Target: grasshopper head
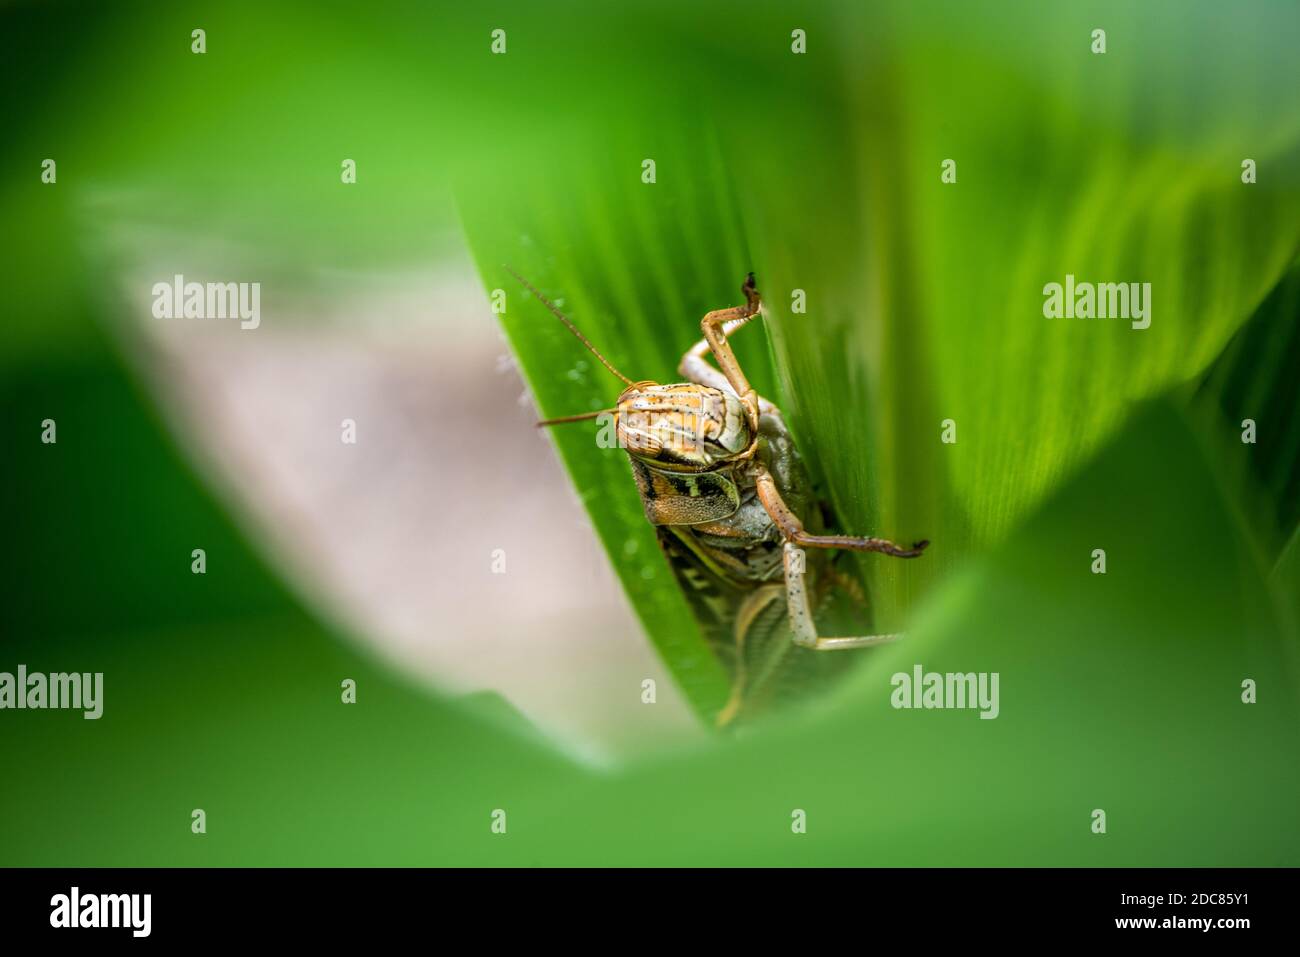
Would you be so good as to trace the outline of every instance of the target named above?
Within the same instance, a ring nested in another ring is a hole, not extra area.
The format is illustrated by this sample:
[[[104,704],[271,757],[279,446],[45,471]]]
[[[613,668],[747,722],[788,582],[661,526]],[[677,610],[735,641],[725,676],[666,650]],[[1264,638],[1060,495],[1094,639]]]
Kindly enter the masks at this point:
[[[732,393],[693,383],[662,385],[649,381],[633,382],[602,355],[564,314],[525,279],[507,268],[609,371],[627,385],[615,408],[539,421],[539,427],[587,420],[614,413],[618,444],[636,458],[673,470],[700,472],[752,452],[756,445],[755,429],[758,417],[752,394],[750,406]],[[756,307],[757,299],[752,273],[744,286],[747,299]]]
[[[736,457],[748,449],[752,440],[744,403],[733,394],[691,383],[666,385],[644,382],[632,385],[620,395],[616,418],[619,445],[643,460],[691,469],[706,469]]]

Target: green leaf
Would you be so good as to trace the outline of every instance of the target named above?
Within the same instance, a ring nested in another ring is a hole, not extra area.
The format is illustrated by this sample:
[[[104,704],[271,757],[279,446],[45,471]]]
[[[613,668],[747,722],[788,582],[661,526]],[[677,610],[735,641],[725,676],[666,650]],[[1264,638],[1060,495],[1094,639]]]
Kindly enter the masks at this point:
[[[547,212],[542,198],[554,194],[555,184],[530,184],[527,194],[536,200],[516,208],[509,239],[485,240],[478,231],[470,230],[489,289],[505,289],[509,305],[501,320],[520,358],[522,371],[543,413],[550,417],[607,409],[623,386],[503,268],[506,261],[566,313],[611,362],[633,380],[676,381],[675,369],[682,353],[699,335],[698,318],[710,309],[739,299],[746,261],[725,249],[702,249],[693,257],[681,241],[647,248],[642,262],[607,255],[602,250],[616,248],[619,223],[610,219],[603,205],[573,208],[565,219]],[[551,434],[637,611],[678,682],[703,715],[715,713],[726,702],[730,681],[705,645],[659,549],[653,528],[646,522],[626,457],[619,451],[597,447],[597,422],[582,422],[555,428]],[[621,207],[634,222],[643,222],[646,236],[675,234],[675,210],[696,205],[696,199],[665,188],[653,198],[609,181],[598,195],[622,197]],[[766,352],[760,335],[739,350],[757,388],[765,388],[772,375],[766,369]],[[611,247],[598,244],[585,253],[574,252],[572,232],[611,237]],[[588,170],[584,181],[593,187],[600,182],[598,170]],[[695,315],[693,334],[677,319]]]

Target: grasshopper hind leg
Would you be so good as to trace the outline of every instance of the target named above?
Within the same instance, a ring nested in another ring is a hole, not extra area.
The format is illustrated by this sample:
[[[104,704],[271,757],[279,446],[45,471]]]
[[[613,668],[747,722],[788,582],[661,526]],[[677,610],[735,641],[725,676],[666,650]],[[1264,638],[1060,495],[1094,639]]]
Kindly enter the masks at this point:
[[[907,549],[883,538],[810,534],[782,498],[771,473],[764,467],[758,465],[755,477],[756,488],[759,499],[785,540],[783,558],[790,623],[796,644],[816,650],[831,650],[868,647],[898,640],[902,635],[895,634],[852,637],[822,637],[818,635],[805,588],[805,556],[801,546],[879,552],[902,558],[913,558],[922,554],[929,542],[919,541]]]
[[[825,637],[819,636],[809,602],[805,582],[805,554],[798,546],[786,541],[783,554],[787,608],[794,641],[797,645],[820,651],[869,647],[889,643],[900,639],[902,634],[892,634],[852,637]]]

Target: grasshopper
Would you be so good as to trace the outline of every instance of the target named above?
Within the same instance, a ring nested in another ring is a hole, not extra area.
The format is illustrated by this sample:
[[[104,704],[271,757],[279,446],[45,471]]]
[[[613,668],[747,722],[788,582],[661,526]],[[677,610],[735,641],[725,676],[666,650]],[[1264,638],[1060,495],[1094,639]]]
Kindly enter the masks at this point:
[[[744,305],[708,312],[701,321],[703,337],[685,353],[677,370],[688,382],[669,384],[632,380],[613,366],[559,309],[526,280],[512,272],[625,387],[614,408],[541,421],[539,428],[609,416],[620,446],[627,452],[647,520],[656,527],[660,543],[710,644],[732,676],[731,696],[715,720],[722,727],[781,693],[780,674],[799,675],[803,685],[844,669],[826,665],[820,652],[876,646],[902,637],[896,634],[832,637],[819,635],[812,607],[823,602],[828,585],[837,581],[863,605],[861,591],[825,557],[809,563],[805,548],[822,557],[829,550],[876,552],[901,559],[921,556],[929,541],[903,547],[885,539],[822,533],[825,520],[780,409],[752,389],[727,338],[763,312],[752,272],[742,286]]]

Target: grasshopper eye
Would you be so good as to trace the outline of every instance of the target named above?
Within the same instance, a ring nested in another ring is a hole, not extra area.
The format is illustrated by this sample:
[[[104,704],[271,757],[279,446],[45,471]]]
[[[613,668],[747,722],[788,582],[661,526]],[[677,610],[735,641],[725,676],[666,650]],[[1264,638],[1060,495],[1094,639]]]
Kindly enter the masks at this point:
[[[745,407],[739,398],[729,393],[722,393],[720,405],[715,419],[719,427],[713,441],[728,453],[737,454],[748,448],[751,438]]]

